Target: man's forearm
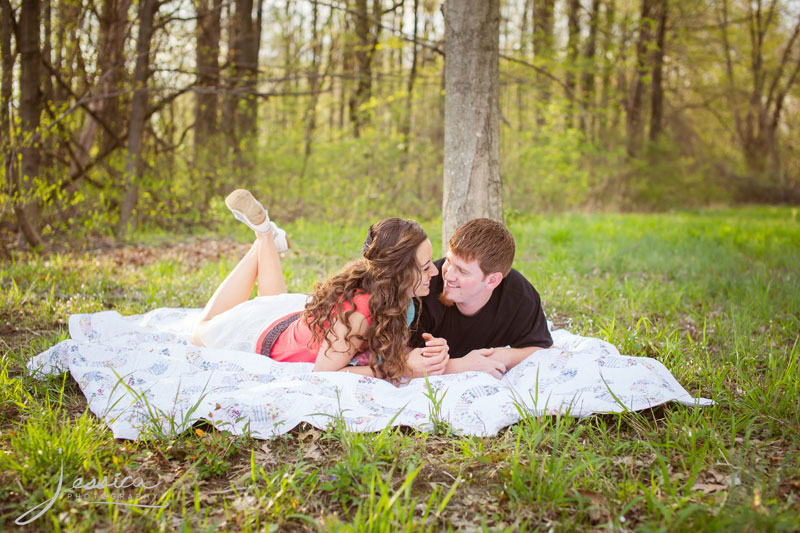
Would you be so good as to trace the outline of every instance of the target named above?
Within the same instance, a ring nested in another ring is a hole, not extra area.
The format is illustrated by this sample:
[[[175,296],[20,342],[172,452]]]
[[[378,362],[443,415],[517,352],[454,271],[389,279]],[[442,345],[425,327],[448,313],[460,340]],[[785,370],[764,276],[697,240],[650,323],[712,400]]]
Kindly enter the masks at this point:
[[[503,363],[508,370],[520,363],[533,353],[546,348],[544,348],[533,346],[532,347],[516,348],[510,348],[506,347],[502,348],[496,348],[490,357]]]

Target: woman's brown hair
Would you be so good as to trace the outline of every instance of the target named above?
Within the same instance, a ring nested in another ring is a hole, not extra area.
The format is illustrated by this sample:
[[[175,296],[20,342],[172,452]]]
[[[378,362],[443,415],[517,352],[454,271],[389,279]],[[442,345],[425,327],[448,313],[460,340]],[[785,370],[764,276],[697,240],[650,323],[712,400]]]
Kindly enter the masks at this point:
[[[312,343],[322,343],[329,333],[338,341],[329,324],[336,318],[347,326],[345,340],[349,343],[365,342],[370,355],[370,366],[375,374],[396,383],[407,373],[406,354],[406,341],[409,335],[406,317],[409,301],[409,289],[415,288],[422,278],[416,258],[417,247],[427,239],[426,233],[415,221],[389,217],[369,227],[362,251],[363,258],[347,265],[341,271],[322,283],[316,284],[304,314],[312,332]],[[354,296],[363,291],[370,294],[369,309],[372,321],[365,338],[352,332],[348,319],[355,310]],[[344,301],[350,304],[347,311],[342,310]]]

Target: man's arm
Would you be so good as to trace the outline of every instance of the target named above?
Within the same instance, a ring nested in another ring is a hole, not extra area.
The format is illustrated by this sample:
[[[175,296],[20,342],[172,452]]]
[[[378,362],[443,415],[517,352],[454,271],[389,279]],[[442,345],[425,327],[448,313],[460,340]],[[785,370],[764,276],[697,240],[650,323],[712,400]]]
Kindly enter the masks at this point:
[[[492,354],[487,356],[489,358],[504,364],[506,371],[509,370],[521,362],[535,352],[546,348],[531,346],[532,347],[516,348],[505,347],[501,348],[495,348]]]
[[[460,358],[451,358],[447,363],[444,373],[449,374],[471,371],[480,371],[488,373],[497,379],[501,379],[503,374],[507,371],[505,364],[489,357],[494,351],[494,349],[480,349],[473,350]]]

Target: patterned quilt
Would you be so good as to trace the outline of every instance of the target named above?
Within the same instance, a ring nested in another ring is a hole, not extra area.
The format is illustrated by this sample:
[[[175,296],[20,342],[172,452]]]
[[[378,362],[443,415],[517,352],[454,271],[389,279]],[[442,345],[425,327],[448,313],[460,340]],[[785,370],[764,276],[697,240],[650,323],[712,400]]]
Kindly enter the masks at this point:
[[[142,315],[123,316],[113,311],[70,316],[69,324],[70,338],[29,360],[28,371],[41,378],[69,371],[87,398],[89,409],[109,426],[116,438],[133,439],[149,434],[178,434],[200,419],[236,434],[248,431],[256,438],[267,438],[287,432],[303,421],[323,429],[337,419],[358,432],[380,431],[388,425],[403,425],[430,431],[434,422],[445,421],[459,434],[489,436],[527,416],[563,414],[580,418],[591,414],[643,410],[672,400],[688,406],[710,406],[711,400],[692,397],[660,362],[652,358],[622,356],[615,347],[603,340],[578,336],[561,329],[553,331],[554,348],[537,352],[498,380],[480,371],[416,379],[398,387],[380,379],[339,372],[313,372],[309,363],[279,363],[258,354],[196,347],[189,342],[189,331],[200,310],[160,308]]]

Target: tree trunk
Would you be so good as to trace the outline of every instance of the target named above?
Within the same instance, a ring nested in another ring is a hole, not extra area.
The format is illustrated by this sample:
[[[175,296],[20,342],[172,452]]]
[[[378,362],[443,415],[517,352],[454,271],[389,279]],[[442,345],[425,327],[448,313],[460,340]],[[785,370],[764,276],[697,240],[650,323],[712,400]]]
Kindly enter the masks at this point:
[[[410,148],[410,134],[413,115],[413,95],[417,72],[418,58],[418,48],[416,43],[417,39],[418,31],[419,0],[413,0],[413,39],[411,44],[412,48],[412,60],[408,76],[406,88],[407,93],[406,102],[405,113],[401,127],[401,133],[403,140],[403,167],[407,168],[409,161],[408,155]]]
[[[42,0],[42,23],[44,34],[42,41],[42,59],[48,64],[52,65],[52,43],[53,39],[52,32],[52,15],[51,0]],[[52,105],[54,94],[53,79],[49,72],[42,77],[42,103],[45,105]]]
[[[499,25],[500,19],[499,0],[465,0],[445,3],[445,39],[448,47],[445,65],[445,122],[443,194],[443,242],[445,246],[450,236],[457,226],[473,218],[486,217],[502,220],[502,189],[499,168],[499,109],[498,99]]]
[[[554,14],[555,0],[534,0],[533,17],[533,43],[534,57],[538,66],[547,68],[552,55],[554,39]],[[544,111],[547,107],[551,98],[550,81],[538,72],[536,75],[538,91],[538,102],[536,107],[537,125],[541,127],[545,124],[545,115]]]
[[[528,29],[529,13],[531,13],[533,0],[523,0],[523,12],[520,27],[520,35],[519,46],[520,56],[527,61],[528,51]],[[519,82],[516,85],[517,109],[518,120],[517,131],[520,132],[524,130],[526,125],[525,116],[525,104],[524,95],[526,87],[523,83]],[[523,140],[520,135],[517,139],[518,146]]]
[[[566,96],[569,102],[565,119],[565,126],[570,129],[573,125],[574,114],[576,106],[575,98],[576,92],[576,71],[578,68],[578,51],[580,35],[580,22],[579,18],[580,0],[569,0],[568,5],[568,34],[566,76],[565,78]]]
[[[585,46],[583,72],[581,88],[582,92],[581,111],[580,121],[581,123],[581,128],[585,133],[587,139],[594,140],[595,110],[594,102],[595,80],[595,60],[597,33],[599,20],[599,12],[600,0],[592,0],[592,4],[589,25],[589,32]]]
[[[238,24],[233,2],[224,2],[227,37],[227,53],[224,85],[225,89],[222,99],[221,126],[227,143],[227,147],[235,153],[238,149],[236,126],[236,110],[238,101],[237,88],[237,78],[233,67],[238,61],[237,41]]]
[[[17,187],[15,158],[11,148],[12,142],[10,116],[10,107],[12,102],[13,86],[13,72],[15,57],[12,53],[11,40],[14,25],[12,9],[9,0],[0,0],[0,60],[2,64],[2,76],[0,80],[0,152],[3,158],[2,162],[5,173],[5,180],[13,187]]]
[[[122,147],[122,138],[126,126],[125,121],[128,111],[127,107],[128,99],[122,94],[129,80],[129,76],[125,67],[126,61],[126,37],[128,33],[128,16],[132,0],[105,0],[103,7],[103,20],[100,24],[107,30],[101,33],[101,50],[98,54],[102,79],[99,83],[99,92],[103,97],[98,103],[97,115],[102,121],[99,131],[100,151],[109,151]],[[116,165],[107,165],[107,169],[112,180],[118,183],[124,179]]]
[[[734,51],[727,34],[729,21],[727,0],[722,0],[721,5],[721,27],[728,80],[728,102],[735,120],[737,137],[751,182],[740,191],[742,199],[766,201],[790,200],[793,193],[784,179],[784,170],[780,152],[779,131],[785,98],[790,92],[797,81],[800,70],[800,56],[793,57],[793,51],[800,35],[800,15],[796,20],[790,36],[783,48],[778,62],[764,60],[764,44],[771,36],[766,35],[770,26],[775,20],[775,2],[771,3],[764,14],[762,0],[746,3],[747,21],[750,39],[750,58],[749,65],[752,85],[749,89],[749,99],[744,103],[738,95],[744,92],[735,76],[734,63]]]
[[[647,59],[651,38],[651,29],[652,21],[651,17],[653,0],[642,0],[639,33],[636,50],[637,54],[635,71],[632,83],[630,99],[627,108],[627,151],[629,156],[635,156],[639,153],[642,144],[644,121],[642,116],[643,108],[644,93],[648,71]]]
[[[28,0],[22,3],[19,29],[20,41],[19,46],[21,58],[20,73],[20,110],[22,147],[20,151],[22,156],[20,176],[15,188],[18,197],[15,204],[15,209],[21,230],[27,242],[35,246],[43,244],[39,230],[40,216],[35,195],[35,181],[39,174],[40,154],[40,140],[37,135],[40,122],[41,106],[40,73],[41,55],[39,46],[40,40],[40,4],[38,0]]]
[[[602,61],[603,65],[602,78],[601,100],[599,114],[599,123],[600,137],[604,142],[604,146],[609,147],[608,124],[608,118],[611,111],[610,107],[611,77],[614,61],[610,58],[615,54],[613,48],[613,40],[615,20],[615,0],[605,0],[605,27],[604,32]]]
[[[298,195],[298,201],[301,201],[303,196],[302,189],[305,173],[312,153],[313,139],[313,135],[316,128],[316,111],[320,84],[319,77],[319,65],[322,52],[322,43],[318,31],[318,4],[316,0],[312,0],[312,59],[310,69],[308,75],[308,82],[310,95],[304,118],[305,120],[304,151],[303,162],[298,182],[299,181],[301,189]]]
[[[377,44],[380,32],[381,4],[380,0],[373,0],[373,7],[372,14],[369,13],[367,0],[355,0],[355,32],[357,41],[354,54],[357,68],[357,83],[355,92],[350,97],[349,106],[350,118],[353,128],[353,133],[356,138],[360,137],[361,130],[367,122],[367,114],[361,107],[370,99],[372,92],[372,75],[371,64]]]
[[[667,18],[668,18],[668,4],[667,0],[658,0],[655,9],[655,16],[657,25],[656,36],[656,48],[653,53],[653,72],[651,86],[651,110],[649,140],[656,141],[662,130],[662,123],[664,99],[663,78],[663,67],[665,51]]]
[[[14,59],[11,44],[13,14],[8,0],[0,0],[0,59],[2,63],[2,76],[0,80],[0,152],[6,160],[10,158],[9,148],[11,144],[10,112],[13,90],[13,73]]]
[[[196,63],[197,67],[195,97],[196,101],[195,112],[194,162],[198,178],[197,185],[201,192],[202,205],[207,206],[214,191],[219,161],[214,141],[218,134],[218,111],[220,72],[219,61],[222,0],[197,0],[197,36]]]
[[[233,67],[238,80],[241,94],[237,108],[237,126],[240,139],[252,140],[257,130],[257,114],[258,102],[255,94],[258,90],[258,57],[260,46],[260,30],[263,1],[257,0],[256,6],[256,17],[253,21],[254,0],[237,0],[237,56],[238,60]]]
[[[74,157],[70,159],[69,176],[79,175],[82,169],[88,165],[92,148],[101,125],[94,117],[102,121],[104,134],[100,151],[106,153],[120,144],[121,120],[121,98],[117,93],[121,91],[125,77],[124,58],[125,37],[127,33],[128,16],[131,0],[105,0],[100,18],[99,39],[97,66],[99,77],[92,94],[96,99],[88,104],[94,116],[88,115],[72,150]],[[81,183],[77,180],[67,186],[65,193],[69,198]],[[75,205],[62,213],[62,219],[66,220],[74,214]]]
[[[117,235],[122,236],[135,227],[134,211],[138,201],[138,186],[144,166],[143,159],[143,140],[146,117],[148,112],[148,84],[150,65],[150,53],[154,19],[160,0],[140,0],[139,13],[139,28],[137,40],[135,69],[133,82],[134,88],[128,132],[128,155],[125,171],[124,197],[120,207],[120,215],[117,228]]]

